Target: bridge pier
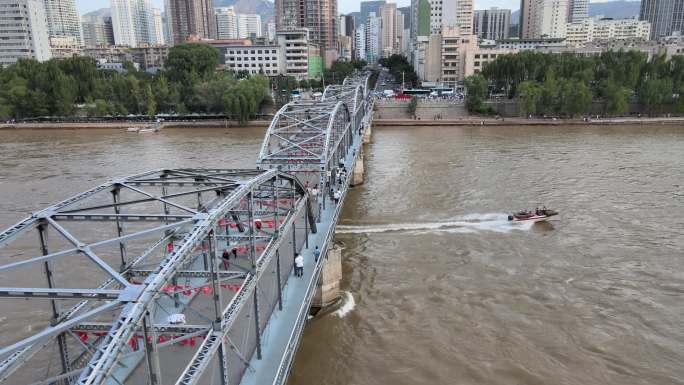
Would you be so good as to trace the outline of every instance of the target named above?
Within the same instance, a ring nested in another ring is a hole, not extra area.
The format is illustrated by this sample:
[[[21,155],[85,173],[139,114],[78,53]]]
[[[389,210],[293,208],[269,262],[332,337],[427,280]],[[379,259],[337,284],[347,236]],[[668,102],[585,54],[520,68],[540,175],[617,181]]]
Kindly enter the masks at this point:
[[[325,258],[319,281],[317,285],[316,291],[312,301],[312,308],[319,309],[329,306],[336,302],[340,297],[340,282],[342,278],[342,247],[335,245],[329,249]]]
[[[359,156],[354,167],[352,171],[351,180],[350,182],[351,186],[358,186],[364,183],[364,175],[365,171],[364,160],[363,147],[361,147]]]

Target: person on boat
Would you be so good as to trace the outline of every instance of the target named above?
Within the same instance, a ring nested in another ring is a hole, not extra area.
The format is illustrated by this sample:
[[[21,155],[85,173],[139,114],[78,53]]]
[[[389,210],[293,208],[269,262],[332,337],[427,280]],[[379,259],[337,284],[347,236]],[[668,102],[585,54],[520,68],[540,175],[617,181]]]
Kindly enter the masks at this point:
[[[535,215],[538,216],[540,215],[540,209],[537,207],[535,210]]]

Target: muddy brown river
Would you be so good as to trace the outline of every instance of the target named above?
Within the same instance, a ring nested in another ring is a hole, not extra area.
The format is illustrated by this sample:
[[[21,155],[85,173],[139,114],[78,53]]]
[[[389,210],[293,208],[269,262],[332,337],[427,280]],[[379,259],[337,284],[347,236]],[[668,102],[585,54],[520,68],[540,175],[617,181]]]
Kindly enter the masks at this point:
[[[376,129],[366,152],[366,184],[351,191],[336,238],[343,246],[343,299],[339,307],[309,321],[289,381],[291,385],[380,384],[386,385],[445,384],[684,384],[684,126],[573,127],[425,127]],[[5,228],[31,212],[109,179],[153,168],[186,167],[246,168],[254,165],[264,133],[264,129],[181,129],[146,135],[127,134],[117,130],[82,130],[0,131],[0,227]],[[544,205],[561,211],[557,221],[532,225],[508,223],[507,212]],[[0,340],[3,346],[32,321],[29,314],[0,313]]]

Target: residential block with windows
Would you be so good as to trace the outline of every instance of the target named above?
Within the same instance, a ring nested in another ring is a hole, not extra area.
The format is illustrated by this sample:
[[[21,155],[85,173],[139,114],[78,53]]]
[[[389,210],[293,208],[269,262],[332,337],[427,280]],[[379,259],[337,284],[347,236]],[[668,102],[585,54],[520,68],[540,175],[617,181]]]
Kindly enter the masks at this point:
[[[267,76],[273,76],[284,73],[285,66],[284,57],[282,54],[281,47],[277,45],[262,45],[242,46],[236,45],[226,47],[226,52],[225,56],[226,62],[226,68],[236,72],[245,71],[251,74],[263,74]]]

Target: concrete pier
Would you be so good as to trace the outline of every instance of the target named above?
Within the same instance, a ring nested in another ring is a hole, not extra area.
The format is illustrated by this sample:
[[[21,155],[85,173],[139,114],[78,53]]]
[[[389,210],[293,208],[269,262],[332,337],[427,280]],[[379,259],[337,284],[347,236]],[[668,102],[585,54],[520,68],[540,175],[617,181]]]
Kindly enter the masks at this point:
[[[353,170],[352,169],[351,182],[351,186],[358,186],[364,183],[364,176],[365,170],[363,149],[361,152]]]
[[[340,297],[340,282],[342,278],[342,265],[341,260],[342,248],[336,245],[330,249],[325,257],[324,264],[312,303],[312,308],[322,308],[330,305],[336,302]]]

